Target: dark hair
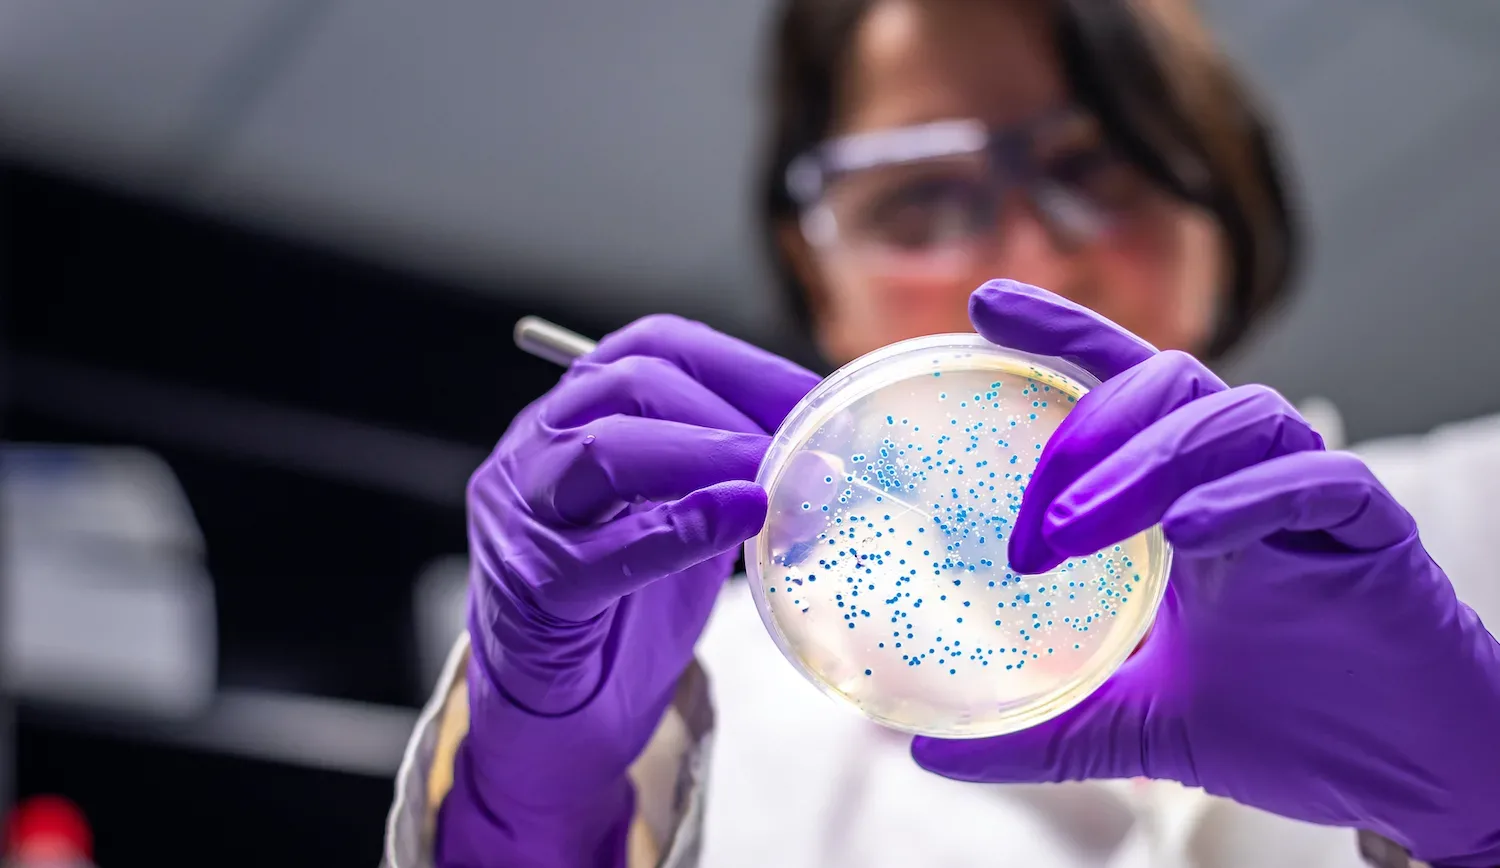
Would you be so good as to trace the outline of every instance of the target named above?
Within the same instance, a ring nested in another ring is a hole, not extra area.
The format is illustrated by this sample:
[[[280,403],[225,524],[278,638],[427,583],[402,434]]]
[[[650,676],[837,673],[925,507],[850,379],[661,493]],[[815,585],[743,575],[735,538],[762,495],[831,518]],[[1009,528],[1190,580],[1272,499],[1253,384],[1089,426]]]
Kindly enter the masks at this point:
[[[1206,354],[1214,359],[1232,348],[1267,310],[1287,294],[1302,243],[1273,132],[1248,88],[1213,44],[1191,0],[1048,0],[1060,55],[1073,100],[1099,118],[1112,145],[1167,192],[1208,209],[1221,224],[1229,245],[1232,283]],[[807,295],[778,243],[776,228],[798,212],[786,189],[785,173],[792,160],[825,138],[835,112],[834,94],[858,25],[875,0],[786,0],[776,32],[771,83],[771,140],[762,169],[760,214],[778,278],[795,315],[806,325],[810,318]]]

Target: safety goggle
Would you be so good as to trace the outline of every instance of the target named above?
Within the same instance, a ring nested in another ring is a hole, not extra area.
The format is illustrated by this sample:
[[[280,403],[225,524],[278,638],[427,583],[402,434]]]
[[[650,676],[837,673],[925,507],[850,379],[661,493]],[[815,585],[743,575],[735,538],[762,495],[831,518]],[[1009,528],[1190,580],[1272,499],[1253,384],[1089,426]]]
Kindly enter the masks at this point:
[[[996,130],[977,120],[952,120],[851,135],[830,140],[792,161],[785,178],[788,191],[801,210],[803,232],[812,246],[915,258],[947,255],[998,239],[1007,209],[1020,200],[1028,203],[1060,244],[1082,244],[1098,237],[1139,204],[1150,187],[1144,177],[1110,149],[1098,121],[1081,110],[1068,109],[1049,114],[1031,123]]]

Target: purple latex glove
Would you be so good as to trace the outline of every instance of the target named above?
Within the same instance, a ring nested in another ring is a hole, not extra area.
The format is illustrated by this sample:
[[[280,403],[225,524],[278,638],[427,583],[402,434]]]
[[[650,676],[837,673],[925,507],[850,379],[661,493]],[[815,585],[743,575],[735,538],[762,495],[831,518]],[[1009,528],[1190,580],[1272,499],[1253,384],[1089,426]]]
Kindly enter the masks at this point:
[[[742,542],[761,530],[767,495],[752,481],[773,430],[819,377],[795,365],[700,325],[673,317],[650,317],[604,339],[596,351],[573,365],[555,388],[520,414],[471,482],[468,495],[471,568],[469,626],[473,647],[469,671],[470,730],[459,752],[453,786],[441,809],[436,849],[438,866],[515,866],[529,868],[623,865],[633,798],[625,773],[659,723]]]
[[[990,783],[1143,777],[1174,780],[1290,818],[1381,833],[1429,861],[1455,866],[1500,866],[1500,647],[1423,548],[1413,520],[1355,456],[1324,450],[1320,439],[1281,396],[1263,386],[1228,387],[1191,356],[1157,351],[1104,319],[1042,290],[999,280],[985,285],[971,298],[971,317],[978,331],[996,344],[1073,360],[1106,382],[1083,398],[1048,444],[1026,492],[1009,545],[1011,565],[1032,574],[1120,541],[1159,522],[1175,551],[1170,583],[1154,628],[1141,649],[1098,692],[1058,719],[1006,737],[969,741],[915,740],[912,753],[921,766],[949,777]]]

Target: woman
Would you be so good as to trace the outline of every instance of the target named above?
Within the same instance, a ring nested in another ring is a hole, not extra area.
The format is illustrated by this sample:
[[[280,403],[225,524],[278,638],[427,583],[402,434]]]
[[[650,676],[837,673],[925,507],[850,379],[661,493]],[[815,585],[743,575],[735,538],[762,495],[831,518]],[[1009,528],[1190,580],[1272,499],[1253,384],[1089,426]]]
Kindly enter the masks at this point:
[[[1352,829],[1367,831],[1367,857],[1406,865],[1405,851],[1446,867],[1500,864],[1500,649],[1421,545],[1413,521],[1357,457],[1332,452],[1282,398],[1260,387],[1228,388],[1198,361],[1226,352],[1287,288],[1296,237],[1268,135],[1185,0],[791,0],[777,39],[774,139],[765,183],[767,232],[784,280],[827,360],[839,363],[899,338],[973,328],[1002,345],[1074,359],[1107,381],[1080,404],[1038,464],[1008,547],[1013,567],[1040,572],[1160,521],[1176,551],[1170,591],[1149,641],[1102,689],[1061,718],[1009,737],[963,742],[907,741],[872,727],[807,690],[767,643],[742,583],[726,585],[739,545],[761,528],[767,501],[752,480],[769,435],[817,376],[690,322],[652,317],[611,336],[516,420],[470,485],[471,620],[402,769],[387,856],[393,864],[573,866],[705,865],[1360,865]],[[1491,580],[1473,556],[1465,590],[1484,594]],[[694,649],[717,685],[715,726]]]

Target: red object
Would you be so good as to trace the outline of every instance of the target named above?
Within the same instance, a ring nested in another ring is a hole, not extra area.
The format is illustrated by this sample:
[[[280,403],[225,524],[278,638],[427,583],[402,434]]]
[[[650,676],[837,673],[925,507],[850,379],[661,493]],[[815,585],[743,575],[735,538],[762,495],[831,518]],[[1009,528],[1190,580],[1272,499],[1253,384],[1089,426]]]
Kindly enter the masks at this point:
[[[92,859],[92,832],[81,810],[69,800],[55,796],[38,796],[23,801],[14,809],[7,821],[5,832],[5,851],[8,856],[19,859],[58,858],[73,858]]]

